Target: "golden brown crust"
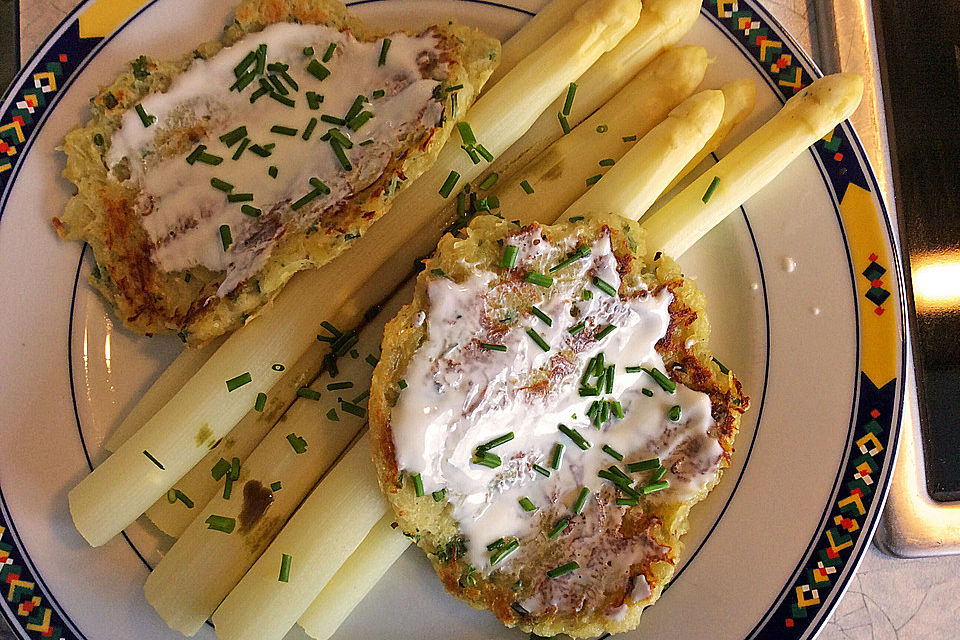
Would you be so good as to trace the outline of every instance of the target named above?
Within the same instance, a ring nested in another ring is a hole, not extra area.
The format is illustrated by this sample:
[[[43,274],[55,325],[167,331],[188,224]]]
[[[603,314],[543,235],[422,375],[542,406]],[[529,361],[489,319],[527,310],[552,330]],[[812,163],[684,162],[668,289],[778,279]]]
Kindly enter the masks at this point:
[[[605,516],[605,542],[613,554],[619,546],[646,544],[651,550],[645,561],[631,569],[632,578],[606,591],[601,600],[573,614],[561,612],[525,613],[518,603],[543,587],[542,571],[527,571],[522,566],[481,576],[462,559],[464,543],[448,502],[416,497],[410,482],[404,483],[398,468],[390,418],[407,364],[427,336],[421,313],[429,311],[426,286],[436,268],[458,283],[466,279],[475,269],[496,270],[504,237],[518,230],[513,224],[488,216],[474,220],[461,237],[446,235],[418,279],[414,298],[385,329],[381,360],[374,373],[369,407],[371,444],[381,486],[394,508],[400,527],[426,551],[447,591],[478,609],[489,609],[505,624],[546,636],[565,633],[578,638],[630,630],[638,624],[642,609],[656,601],[673,574],[682,547],[680,537],[686,532],[689,509],[711,491],[719,476],[696,497],[685,502],[670,504],[645,499],[637,506],[624,510],[617,508]],[[543,228],[544,236],[557,239],[576,232],[586,245],[606,232],[610,234],[624,285],[629,289],[642,283],[651,290],[668,289],[673,295],[668,332],[656,346],[672,379],[710,395],[718,440],[724,451],[720,469],[728,467],[739,422],[749,403],[734,375],[723,373],[708,349],[709,323],[704,315],[704,298],[693,282],[683,277],[674,261],[662,257],[651,265],[643,264],[643,236],[637,225],[612,216]],[[628,598],[635,580],[645,579],[650,587],[650,596],[636,603]],[[546,545],[540,556],[533,558],[535,567],[558,565]],[[571,516],[571,531],[586,516]],[[619,616],[608,615],[626,603]]]
[[[62,239],[89,242],[99,266],[89,282],[110,302],[125,325],[140,334],[177,333],[190,344],[202,344],[241,325],[273,298],[296,271],[321,266],[343,251],[388,209],[394,196],[432,164],[455,124],[449,117],[442,126],[426,129],[419,136],[403,140],[380,177],[334,212],[325,212],[314,233],[286,233],[274,247],[269,262],[225,297],[216,296],[223,273],[195,267],[189,273],[159,271],[151,260],[147,236],[134,211],[135,189],[109,176],[105,158],[113,131],[119,127],[122,115],[149,93],[165,91],[177,75],[187,69],[195,57],[207,57],[271,23],[285,21],[324,24],[352,32],[357,39],[370,40],[380,35],[365,27],[336,0],[247,0],[236,9],[235,19],[219,41],[202,44],[192,53],[172,62],[142,57],[147,74],[124,73],[91,100],[94,120],[68,134],[63,147],[68,159],[64,176],[77,186],[77,194],[68,203],[64,214],[52,221]],[[461,116],[496,66],[500,44],[478,32],[452,23],[434,27],[448,72],[438,79],[445,86],[464,85],[457,93]],[[196,130],[178,132],[162,143],[163,148],[179,151],[194,144],[204,133],[200,124]]]

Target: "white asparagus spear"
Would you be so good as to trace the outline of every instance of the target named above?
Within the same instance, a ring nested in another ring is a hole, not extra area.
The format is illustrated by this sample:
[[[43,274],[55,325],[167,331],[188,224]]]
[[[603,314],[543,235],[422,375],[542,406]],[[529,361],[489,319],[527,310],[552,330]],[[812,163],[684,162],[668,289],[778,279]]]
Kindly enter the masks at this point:
[[[317,640],[326,640],[333,635],[353,610],[377,583],[382,576],[409,546],[411,541],[394,528],[395,523],[393,513],[389,511],[374,527],[299,619],[298,623],[308,635]]]
[[[699,153],[678,174],[664,192],[666,194],[691,172],[709,155],[717,150],[727,137],[733,128],[748,117],[755,105],[757,91],[755,83],[749,79],[743,78],[726,83],[720,89],[724,95],[724,113],[715,133]]]
[[[349,270],[330,273],[325,267],[338,268],[343,262],[334,261],[313,273],[328,272],[326,282],[342,284],[334,291],[314,288],[315,278],[294,278],[264,314],[280,318],[270,323],[259,317],[232,334],[190,381],[113,455],[79,483],[69,494],[70,511],[77,529],[92,546],[103,544],[132,522],[203,458],[209,448],[235,426],[255,401],[257,393],[275,380],[270,367],[275,361],[295,362],[314,340],[317,322],[330,311],[348,303],[356,290],[343,280],[365,283],[382,263],[366,260]],[[472,106],[468,117],[479,142],[496,157],[525,132],[553,97],[633,28],[639,11],[639,0],[589,0],[580,7],[572,20],[517,66]],[[443,208],[444,199],[436,192],[453,171],[472,181],[481,171],[456,144],[447,144],[441,151],[435,165],[398,196],[394,206],[404,201],[410,228],[419,228]],[[248,372],[254,382],[228,393],[225,381]],[[384,220],[368,236],[383,228],[394,232]]]
[[[710,90],[699,93],[684,101],[670,113],[666,120],[651,130],[598,182],[596,188],[590,189],[563,213],[562,217],[586,216],[599,213],[614,213],[632,220],[638,220],[662,191],[704,146],[716,130],[724,112],[724,96],[720,90]]]
[[[389,508],[380,491],[365,434],[357,440],[304,502],[284,528],[215,612],[212,618],[219,640],[280,640],[296,622],[379,520],[385,516]],[[277,580],[284,554],[291,556],[289,581],[283,582]],[[323,532],[324,544],[318,544],[311,532]]]
[[[773,179],[810,146],[826,135],[855,111],[862,97],[863,79],[858,74],[842,73],[820,78],[792,97],[776,115],[732,150],[714,166],[661,208],[645,219],[641,225],[647,230],[647,246],[650,251],[660,251],[673,257],[678,257],[733,211]],[[708,190],[715,179],[720,179],[708,202],[704,202]]]
[[[508,219],[520,219],[523,224],[534,220],[547,223],[553,222],[551,215],[563,211],[587,190],[587,179],[608,170],[599,161],[618,160],[644,135],[665,119],[670,111],[693,93],[704,77],[708,62],[707,51],[700,46],[684,46],[665,51],[638,73],[636,77],[590,117],[551,145],[533,160],[505,177],[501,176],[490,192],[499,197],[501,213]],[[606,133],[597,133],[597,126],[606,127]],[[522,182],[534,193],[528,194]]]
[[[856,108],[862,83],[857,77],[840,77],[839,83],[835,76],[816,81],[810,89],[816,96],[833,95],[832,100],[814,100],[806,98],[796,101],[779,125],[775,116],[773,120],[777,134],[784,136],[785,146],[784,153],[791,154],[796,141],[804,138],[810,145],[825,133],[842,121]],[[624,195],[621,185],[615,185],[615,181],[601,181],[591,189],[601,194],[605,193],[612,199],[609,207],[599,202],[596,207],[597,211],[614,210],[617,202],[652,201],[670,181],[670,176],[659,176],[659,182],[641,177],[631,181],[625,188],[638,190]],[[757,156],[747,155],[740,160],[739,169],[764,181],[758,184],[735,181],[727,195],[730,202],[739,203],[760,189],[776,175],[758,170],[768,163],[775,162],[782,170],[788,163],[777,159],[775,154],[765,153]],[[318,528],[305,528],[298,532],[298,537],[310,538],[319,549],[328,543],[328,532]],[[638,142],[637,147],[643,154],[643,148],[656,149],[654,132]],[[652,166],[636,167],[641,174],[656,175],[660,158],[656,158]],[[750,142],[749,138],[727,155],[736,157],[739,150]],[[704,221],[717,223],[723,219],[724,215],[712,215]],[[664,235],[659,237],[658,244],[648,244],[650,252],[656,251],[659,243],[662,247]],[[678,153],[671,162],[680,167],[685,161]],[[775,146],[777,140],[766,138],[766,143]],[[765,148],[753,143],[748,148]],[[679,210],[675,215],[684,216],[684,210]],[[687,150],[688,159],[695,153]],[[810,127],[811,122],[817,123],[815,127]],[[568,216],[566,211],[560,217]]]
[[[612,50],[599,59],[590,69],[576,80],[577,88],[570,114],[566,117],[572,129],[603,105],[636,75],[645,66],[659,54],[679,41],[690,29],[698,17],[702,0],[646,0],[638,22],[631,32]],[[532,160],[563,134],[558,115],[563,109],[565,98],[564,92],[540,116],[526,134],[497,160],[490,169],[495,172],[508,172]]]
[[[358,332],[356,360],[348,355],[339,359],[338,374],[333,378],[327,369],[309,387],[320,396],[315,400],[305,396],[297,400],[248,456],[241,458],[240,472],[228,500],[223,497],[224,478],[214,481],[209,467],[201,470],[217,491],[202,508],[187,509],[180,503],[168,505],[189,517],[185,531],[148,576],[145,586],[147,600],[170,627],[187,635],[194,635],[253,564],[300,504],[366,423],[365,412],[351,405],[349,413],[338,398],[359,406],[367,404],[363,398],[369,392],[371,372],[376,363],[384,326],[412,296],[414,280],[412,279],[384,304],[382,311]],[[238,526],[231,536],[208,530],[205,520],[212,515],[234,518]],[[288,439],[290,434],[303,440],[306,449],[299,453]],[[279,483],[280,490],[268,490],[273,483]],[[257,506],[263,507],[262,515],[257,516]]]
[[[559,30],[562,25],[568,22],[584,0],[553,0],[542,8],[502,45],[500,63],[491,75],[485,87],[484,91],[495,85],[506,73]]]

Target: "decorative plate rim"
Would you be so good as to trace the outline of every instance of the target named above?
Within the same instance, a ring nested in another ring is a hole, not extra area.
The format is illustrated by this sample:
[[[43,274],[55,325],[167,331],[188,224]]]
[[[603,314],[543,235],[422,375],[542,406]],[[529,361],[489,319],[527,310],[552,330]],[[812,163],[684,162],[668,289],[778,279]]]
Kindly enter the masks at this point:
[[[878,523],[898,450],[906,374],[905,314],[902,263],[893,228],[876,180],[853,126],[847,121],[811,149],[835,207],[854,283],[857,336],[857,375],[847,447],[823,515],[802,557],[785,586],[746,638],[811,638],[819,631],[858,565]],[[106,44],[159,0],[147,0],[122,21],[109,35],[80,38],[79,17],[99,0],[85,0],[64,18],[17,73],[0,102],[0,221],[19,168],[18,163],[32,144],[61,94]],[[704,0],[701,11],[753,64],[782,101],[822,74],[780,23],[756,0]],[[13,629],[25,640],[56,637],[62,640],[84,639],[84,635],[71,622],[25,552],[0,486],[0,580],[10,585],[0,608]],[[864,354],[865,326],[864,298],[875,305],[874,314],[880,317],[890,310],[883,306],[895,291],[896,311],[887,316],[893,320],[893,330],[872,330],[888,341]],[[891,379],[877,387],[866,371],[865,359],[889,365],[890,356],[900,363]],[[856,277],[861,265],[852,254],[870,242],[876,243],[863,274],[867,285]],[[467,1],[529,14],[527,10],[488,0]],[[50,56],[57,44],[80,56],[75,64],[64,55]],[[883,288],[882,275],[897,279],[892,292]],[[850,233],[851,220],[871,227]],[[356,6],[384,0],[357,0],[346,5]],[[850,493],[840,498],[844,478]],[[827,162],[831,154],[837,166],[832,172]]]

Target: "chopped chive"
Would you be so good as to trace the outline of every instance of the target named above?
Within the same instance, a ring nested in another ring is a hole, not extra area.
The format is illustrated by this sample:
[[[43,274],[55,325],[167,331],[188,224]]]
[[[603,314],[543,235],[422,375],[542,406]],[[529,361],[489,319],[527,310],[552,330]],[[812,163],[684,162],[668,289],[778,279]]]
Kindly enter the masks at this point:
[[[384,66],[386,63],[387,56],[391,43],[391,39],[385,38],[382,43],[381,50],[379,56],[378,62],[378,66]]]
[[[638,373],[644,371],[644,367],[637,365],[635,366],[626,366],[624,370],[628,373]]]
[[[647,368],[649,369],[644,369],[658,384],[661,388],[670,393],[674,393],[676,389],[676,383],[671,380],[662,372],[654,368]]]
[[[571,82],[568,87],[568,89],[562,111],[562,115],[566,116],[570,115],[572,106],[576,92],[577,88],[577,84],[575,82]]]
[[[616,504],[619,506],[637,506],[639,503],[639,499],[632,497],[618,497],[616,500]]]
[[[165,470],[164,466],[147,450],[143,450],[142,453],[155,465],[161,470]]]
[[[296,201],[291,204],[291,209],[298,210],[323,194],[322,190],[315,188]]]
[[[309,140],[318,122],[317,118],[311,118],[304,130],[302,137],[303,140]]]
[[[238,457],[233,457],[231,463],[231,479],[235,481],[239,479],[240,466],[240,462]]]
[[[450,95],[450,102],[451,118],[456,118],[458,113],[458,96],[455,92]],[[374,92],[374,97],[376,97],[376,92]]]
[[[249,100],[251,104],[255,103],[258,99],[267,94],[271,93],[270,89],[262,86],[251,94]]]
[[[306,70],[318,80],[322,81],[331,74],[330,72],[325,66],[315,59],[311,59],[306,68]]]
[[[280,76],[295,92],[299,92],[299,86],[297,82],[291,77],[285,68],[279,71]]]
[[[268,168],[268,174],[271,178],[276,179],[278,175],[278,169],[276,166],[272,165]]]
[[[279,76],[273,75],[269,75],[267,80],[272,87],[275,92],[280,95],[285,96],[289,95],[289,91],[287,89],[280,80]]]
[[[569,134],[572,130],[568,121],[566,117],[562,112],[558,112],[558,118],[564,135],[565,134]]]
[[[553,284],[553,278],[535,271],[526,273],[523,279],[524,282],[547,288]]]
[[[216,515],[210,515],[205,521],[209,529],[215,530],[227,534],[232,533],[235,527],[235,518]]]
[[[579,564],[575,561],[571,561],[547,571],[548,578],[556,578],[571,573],[579,568]]]
[[[537,508],[528,497],[524,496],[520,498],[519,497],[518,502],[525,512],[530,512],[535,511]]]
[[[572,253],[566,258],[549,269],[549,273],[553,273],[561,269],[590,254],[589,247],[586,252],[579,250]]]
[[[599,182],[602,178],[602,174],[597,174],[587,178],[585,181],[586,186],[591,186]]]
[[[653,395],[653,391],[648,388],[643,388],[642,391],[643,395],[647,396],[648,397],[652,397]]]
[[[227,473],[231,470],[231,464],[221,457],[217,463],[211,468],[211,475],[217,482]]]
[[[305,452],[307,448],[307,443],[305,439],[299,436],[298,437],[295,433],[291,433],[286,436],[286,438],[293,449],[297,454],[301,454]]]
[[[490,561],[491,566],[495,566],[516,550],[519,546],[519,541],[515,539],[503,546],[491,555]]]
[[[585,321],[581,321],[568,329],[568,333],[572,335],[576,335],[585,329]]]
[[[404,379],[402,379],[398,381],[398,386],[402,391],[402,389],[406,389],[408,385]]]
[[[242,140],[243,138],[247,136],[247,130],[245,126],[241,126],[233,130],[220,136],[219,138],[227,147],[231,147]]]
[[[365,95],[361,94],[358,94],[351,105],[343,119],[348,122],[358,115],[361,112],[363,104],[367,100]]]
[[[613,324],[609,324],[604,327],[597,333],[595,337],[597,340],[601,340],[614,331],[617,327]]]
[[[385,90],[381,89],[377,89],[379,90],[375,90],[372,94],[372,99],[377,99],[381,98],[385,96]]]
[[[271,483],[270,487],[271,491],[275,492],[280,490],[282,488],[282,484],[281,481],[276,481],[272,483]]]
[[[571,223],[575,223],[581,221],[585,219],[584,216],[572,216],[574,217],[569,217],[568,220]]]
[[[613,296],[617,296],[617,289],[605,281],[595,275],[593,278],[593,284],[599,289],[608,295]]]
[[[251,50],[233,69],[236,79],[246,74],[251,65],[255,63],[257,56],[256,50]]]
[[[232,193],[227,196],[229,202],[233,203],[240,202],[248,202],[253,200],[254,198],[252,193]]]
[[[255,411],[261,412],[264,410],[267,397],[266,393],[260,392],[257,396],[254,407]]]
[[[371,366],[376,367],[379,362],[379,359],[374,356],[375,355],[369,354],[365,357],[365,361]]]
[[[461,175],[457,172],[451,170],[439,191],[440,195],[445,198],[448,197],[459,180]]]
[[[569,519],[563,518],[555,524],[548,534],[548,539],[553,539],[560,535],[562,532],[568,528],[570,524]]]
[[[339,404],[341,404],[341,409],[345,412],[356,416],[362,418],[366,416],[366,410],[362,407],[350,402],[343,401]]]
[[[526,331],[527,335],[545,352],[550,351],[550,346],[544,339],[536,330],[532,328],[528,328]]]
[[[225,477],[224,489],[222,495],[224,500],[229,500],[232,494],[233,481],[232,476],[228,474]]]
[[[357,131],[373,117],[373,113],[369,111],[364,111],[350,119],[347,125],[352,131]]]
[[[558,424],[558,430],[571,439],[574,443],[577,446],[582,450],[588,450],[592,445],[577,431],[563,424]]]
[[[507,352],[507,346],[498,344],[486,343],[481,342],[479,345],[482,349],[503,352]]]
[[[432,497],[435,502],[439,502],[443,501],[445,497],[446,490],[445,488],[437,491],[432,492]]]
[[[261,157],[269,157],[272,153],[273,145],[268,144],[262,146],[257,144],[253,144],[249,146],[250,151]]]
[[[644,460],[627,464],[627,469],[632,473],[640,472],[655,469],[660,466],[660,461],[658,457]]]
[[[614,166],[615,164],[615,160],[611,158],[606,158],[608,159],[603,159],[598,162],[599,166],[609,167],[610,166]]]
[[[178,489],[170,489],[167,495],[168,501],[172,504],[179,500],[188,508],[194,508],[194,502],[184,493]],[[173,498],[171,500],[171,493]]]
[[[215,177],[210,180],[210,185],[219,190],[226,192],[230,192],[234,188],[232,184],[226,182],[218,178]]]
[[[479,186],[478,188],[484,190],[490,189],[497,181],[499,176],[497,173],[491,173]]]
[[[610,401],[609,402],[611,409],[616,418],[621,419],[625,416],[621,403],[618,400]]]
[[[515,266],[519,250],[518,246],[512,245],[506,245],[503,252],[500,263],[500,266],[509,268],[513,268]]]
[[[574,514],[579,515],[583,510],[587,499],[590,493],[589,489],[586,487],[582,487],[579,493],[577,498],[574,503],[572,510]]]
[[[581,397],[585,397],[596,396],[600,395],[599,389],[595,387],[584,386],[579,389],[578,392]]]
[[[478,464],[492,469],[496,468],[502,464],[502,461],[500,457],[486,450],[478,448],[474,453],[472,460],[473,464]]]
[[[601,124],[596,127],[596,132],[602,134],[607,132],[609,128],[607,124]]]
[[[707,190],[704,194],[702,198],[703,203],[708,203],[714,194],[719,185],[720,181],[719,176],[715,176],[712,181]]]
[[[679,405],[675,405],[670,408],[668,415],[670,420],[676,422],[680,420],[681,414],[681,409]]]
[[[229,393],[244,385],[251,382],[252,378],[250,372],[246,372],[233,378],[226,380],[226,386]]]
[[[329,62],[334,54],[336,49],[336,43],[331,42],[328,46],[322,57],[322,62]]]
[[[307,91],[306,96],[307,100],[309,109],[314,110],[318,110],[322,101],[323,101],[323,97],[312,91]]]
[[[303,398],[316,401],[321,398],[320,392],[305,386],[302,386],[297,389],[296,395]]]
[[[515,436],[514,432],[508,432],[508,433],[498,437],[486,443],[479,446],[478,448],[482,449],[487,450],[494,448],[501,445],[513,440]]]
[[[413,482],[414,489],[416,497],[420,497],[424,496],[424,490],[422,478],[420,473],[410,474]]]
[[[326,414],[326,417],[330,420],[335,422],[339,422],[339,417],[335,409],[331,408]]]
[[[465,121],[461,121],[456,124],[463,144],[468,147],[473,147],[477,144],[477,140],[469,123]]]
[[[332,138],[330,141],[331,146],[337,159],[344,170],[349,171],[353,169],[352,165],[347,157],[342,145],[337,139]]]
[[[501,547],[505,542],[504,538],[501,537],[495,541],[487,545],[486,548],[489,551],[493,551]]]
[[[615,373],[615,366],[612,364],[607,367],[605,374],[605,392],[609,394],[613,393],[613,385]]]
[[[221,241],[222,246],[224,251],[228,250],[232,243],[232,236],[230,226],[225,224],[219,227],[219,233]]]
[[[730,372],[730,369],[728,368],[722,363],[713,356],[712,360],[718,367],[723,374],[727,376]]]
[[[667,471],[667,468],[661,465],[660,465],[652,475],[650,481],[651,483],[655,483],[661,481]]]
[[[535,306],[531,307],[531,313],[545,323],[548,327],[552,327],[552,319],[545,313]]]
[[[93,138],[94,143],[98,146],[103,146],[104,142],[104,139],[102,134],[96,133]]]
[[[136,112],[140,119],[144,127],[148,127],[152,125],[156,120],[156,116],[147,114],[143,108],[142,104],[137,104],[135,108]]]
[[[278,92],[274,91],[270,91],[268,94],[272,99],[288,107],[295,107],[296,101]]]
[[[273,125],[270,130],[272,133],[276,133],[282,135],[291,136],[295,136],[297,133],[297,129],[280,125]]]
[[[559,470],[561,463],[564,450],[565,446],[561,443],[557,442],[555,444],[552,452],[550,465],[552,469]]]
[[[289,578],[292,560],[292,556],[284,553],[282,555],[278,581],[286,583],[289,582]]]
[[[353,388],[354,384],[355,383],[348,381],[343,382],[331,383],[327,385],[327,389],[331,391]]]
[[[189,165],[193,165],[199,158],[206,148],[206,145],[200,144],[186,157],[186,161]]]
[[[626,136],[622,137],[622,141],[625,142],[634,142],[638,140],[637,135],[629,135],[631,136]]]
[[[237,149],[232,156],[232,160],[236,161],[241,157],[243,153],[247,148],[250,142],[250,138],[244,138],[241,142]]]
[[[665,480],[659,481],[645,486],[640,488],[641,494],[646,495],[669,488],[669,482]]]
[[[551,472],[547,469],[538,464],[533,464],[532,466],[533,470],[542,475],[546,477],[550,477]]]
[[[623,455],[618,452],[614,449],[608,445],[603,445],[602,450],[609,455],[618,461],[623,461]]]
[[[305,46],[302,50],[303,55],[307,57],[313,56],[314,55],[314,51],[313,47],[307,46]]]
[[[600,405],[601,407],[599,419],[599,424],[605,423],[609,421],[610,413],[610,404],[605,402]]]
[[[476,150],[485,161],[489,162],[493,161],[494,157],[483,145],[478,143],[474,146]]]
[[[523,189],[526,194],[530,195],[534,193],[534,188],[530,184],[528,180],[523,180],[520,184],[521,188]]]

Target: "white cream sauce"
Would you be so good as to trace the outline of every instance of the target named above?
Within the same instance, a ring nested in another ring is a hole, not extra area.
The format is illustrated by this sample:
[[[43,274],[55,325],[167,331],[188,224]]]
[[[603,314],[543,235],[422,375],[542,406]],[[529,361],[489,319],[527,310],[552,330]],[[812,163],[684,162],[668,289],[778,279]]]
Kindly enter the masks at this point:
[[[658,457],[667,468],[668,489],[648,496],[651,501],[677,502],[699,493],[717,474],[723,453],[716,437],[709,396],[678,384],[674,393],[665,392],[647,372],[627,373],[625,367],[640,365],[663,370],[663,361],[654,346],[668,331],[672,294],[665,289],[656,294],[645,291],[632,298],[610,297],[591,283],[594,275],[619,289],[620,281],[608,235],[593,244],[591,254],[562,270],[565,277],[546,289],[523,283],[543,294],[537,306],[554,320],[552,328],[527,313],[504,334],[491,339],[490,320],[496,305],[488,301],[498,287],[517,287],[516,283],[499,282],[493,273],[476,275],[461,284],[442,278],[430,281],[427,338],[410,362],[404,376],[407,383],[390,417],[399,469],[420,474],[426,493],[444,488],[466,540],[470,564],[482,571],[490,571],[488,544],[502,537],[517,537],[521,544],[546,544],[545,531],[553,525],[557,513],[567,514],[581,486],[592,490],[585,514],[597,509],[597,491],[612,484],[596,475],[603,468]],[[578,391],[585,365],[600,352],[616,369],[613,393],[581,398]],[[592,400],[619,399],[625,415],[597,429],[585,414]],[[519,244],[518,268],[546,251],[561,258],[575,247],[552,247],[545,239],[534,245],[519,234],[506,242]],[[471,462],[475,448],[511,431],[516,438],[491,450],[504,464],[492,469]],[[575,364],[558,368],[545,396],[524,389],[538,373],[557,365],[560,351]],[[551,454],[558,441],[565,448],[560,469],[546,478],[532,468],[533,463],[550,469]],[[577,430],[592,446],[584,452],[557,429],[561,423]],[[552,348],[544,353],[525,332],[529,326],[538,331]],[[617,329],[599,341],[582,339],[611,322]],[[638,559],[632,551],[611,559],[628,567]],[[507,352],[478,349],[479,341],[506,345]],[[571,336],[568,329],[584,318],[588,325],[581,336]],[[527,513],[517,501],[525,495],[539,510]],[[634,487],[645,484],[651,472],[633,473]],[[599,527],[588,519],[574,537],[594,535],[585,530]],[[620,463],[601,449],[607,444],[625,457]],[[681,418],[675,422],[667,416],[674,405],[681,406]],[[551,605],[547,602],[526,602],[528,609]],[[517,552],[496,567],[500,568],[524,554]],[[592,292],[592,299],[582,300],[581,289]]]
[[[322,214],[374,181],[383,172],[400,139],[440,124],[442,105],[431,97],[438,82],[422,73],[419,65],[439,56],[437,35],[429,31],[416,37],[393,33],[384,66],[378,66],[383,41],[362,42],[329,26],[276,23],[246,37],[207,60],[197,59],[162,93],[148,94],[141,103],[144,112],[157,120],[146,128],[134,108],[124,114],[120,128],[113,134],[107,160],[110,167],[127,157],[133,182],[140,188],[137,208],[152,245],[152,259],[161,271],[179,271],[200,265],[227,273],[217,295],[225,295],[265,263],[274,244],[286,230],[306,231]],[[228,90],[236,80],[233,68],[261,44],[267,45],[267,63],[285,63],[300,91],[284,84],[296,106],[289,107],[265,95],[250,103],[251,94],[261,86],[256,79],[241,92]],[[224,158],[219,166],[184,161],[194,146],[179,156],[165,157],[156,151],[166,132],[192,126],[200,122],[205,133],[198,143],[206,145],[206,152]],[[362,107],[374,116],[355,133],[348,126],[318,122],[308,142],[301,139],[310,119],[326,114],[343,119],[359,93],[368,98]],[[240,143],[228,147],[218,137],[244,125],[251,144],[276,144],[269,157],[259,157],[248,148],[237,161],[232,158]],[[320,137],[335,126],[355,144],[346,153],[354,169],[345,172],[329,144]],[[332,190],[294,212],[289,205],[314,189],[308,181],[316,176]],[[333,58],[323,64],[331,74],[321,81],[305,70],[312,59],[321,61],[330,43],[337,44]],[[213,177],[234,185],[233,193],[253,193],[254,201],[230,203],[225,193],[210,186]],[[233,244],[225,251],[218,231],[223,224],[230,225]],[[319,110],[310,110],[305,92],[312,91],[324,96]],[[263,210],[259,219],[241,213],[243,203]],[[270,131],[274,124],[297,129],[294,137]],[[278,167],[276,179],[267,174],[270,166]],[[384,97],[372,97],[377,89],[385,91]],[[313,47],[313,55],[305,55],[304,47]]]

